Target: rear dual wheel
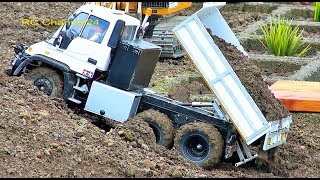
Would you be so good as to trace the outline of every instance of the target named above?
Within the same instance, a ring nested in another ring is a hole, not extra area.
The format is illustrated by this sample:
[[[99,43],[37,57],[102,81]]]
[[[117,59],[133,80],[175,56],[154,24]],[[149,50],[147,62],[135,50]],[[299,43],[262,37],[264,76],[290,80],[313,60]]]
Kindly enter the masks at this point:
[[[223,151],[224,144],[223,139],[219,131],[212,125],[206,123],[200,122],[195,122],[193,123],[185,124],[178,129],[175,139],[175,148],[178,149],[181,155],[188,160],[206,169],[211,169],[219,163],[222,155]]]

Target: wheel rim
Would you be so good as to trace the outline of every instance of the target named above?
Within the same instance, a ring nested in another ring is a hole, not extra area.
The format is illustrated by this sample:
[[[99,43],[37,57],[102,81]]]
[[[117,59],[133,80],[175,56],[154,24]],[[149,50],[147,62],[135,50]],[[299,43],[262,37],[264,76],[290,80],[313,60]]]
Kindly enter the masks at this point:
[[[42,91],[49,96],[50,96],[53,90],[53,85],[50,81],[49,79],[45,78],[41,78],[39,79],[38,79],[34,81],[34,85],[40,90]]]
[[[207,138],[200,134],[192,134],[185,138],[182,144],[182,150],[186,157],[187,158],[190,160],[195,161],[201,161],[205,159],[208,156],[209,152],[209,144]]]

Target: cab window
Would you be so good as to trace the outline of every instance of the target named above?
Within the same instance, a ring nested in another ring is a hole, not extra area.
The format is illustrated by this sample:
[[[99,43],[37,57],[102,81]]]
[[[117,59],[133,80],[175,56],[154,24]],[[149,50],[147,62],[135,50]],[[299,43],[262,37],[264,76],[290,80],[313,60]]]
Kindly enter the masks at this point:
[[[79,35],[84,24],[88,16],[88,14],[86,13],[80,12],[82,13],[79,13],[71,23],[69,29],[72,29],[73,30]]]
[[[107,31],[110,24],[108,21],[102,19],[95,16],[91,15],[88,20],[80,37],[83,38],[90,40],[94,42],[101,43],[103,39],[105,34]]]

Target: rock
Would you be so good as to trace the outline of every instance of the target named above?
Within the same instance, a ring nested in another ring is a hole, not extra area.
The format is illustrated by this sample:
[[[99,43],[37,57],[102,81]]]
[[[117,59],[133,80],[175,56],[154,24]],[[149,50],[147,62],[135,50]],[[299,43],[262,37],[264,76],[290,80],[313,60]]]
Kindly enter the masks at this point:
[[[52,133],[52,134],[55,139],[59,139],[61,136],[59,133],[55,132]]]
[[[72,150],[68,148],[68,149],[65,150],[69,153],[72,153]]]
[[[134,140],[133,133],[131,131],[127,130],[121,130],[117,133],[122,137],[124,137],[127,141],[131,141],[130,142]]]
[[[125,133],[123,132],[125,131],[122,130],[118,131],[119,136],[120,135],[123,135]]]
[[[44,152],[45,155],[50,156],[51,154],[50,153],[50,149],[45,149]]]
[[[130,141],[130,145],[134,148],[136,148],[138,145],[136,141],[132,141],[131,143]]]
[[[113,146],[114,145],[114,141],[110,139],[106,140],[103,142],[103,145],[108,146]]]
[[[92,134],[91,137],[95,139],[98,139],[100,137],[94,134]]]
[[[140,146],[145,143],[144,142],[142,139],[138,139],[137,142],[138,147],[142,147]]]
[[[136,177],[134,176],[138,173],[139,169],[139,168],[134,165],[129,165],[126,170],[127,175],[131,177]]]
[[[5,148],[1,147],[0,152],[0,157],[1,155],[10,154],[10,152],[7,148],[3,147]]]
[[[178,169],[176,168],[171,175],[173,178],[182,178],[183,176],[182,172]]]
[[[81,158],[79,157],[74,157],[74,160],[79,163],[82,162]]]
[[[56,143],[55,143],[51,143],[50,146],[54,148],[56,148],[60,145]]]
[[[159,174],[157,172],[148,168],[144,168],[143,170],[145,174],[146,173],[147,176],[153,176]]]
[[[146,144],[142,143],[144,144],[141,144],[141,148],[147,150],[149,150],[149,148]]]
[[[148,160],[144,160],[143,163],[143,165],[147,168],[149,168],[153,170],[156,168],[156,163],[147,159]]]
[[[21,115],[24,120],[29,121],[30,121],[31,117],[29,114],[25,113],[24,113]]]
[[[198,178],[204,178],[209,177],[205,174],[202,174],[198,175]]]
[[[47,111],[45,110],[41,110],[37,113],[40,115],[45,117],[49,117],[50,115],[51,114]]]
[[[73,134],[77,137],[81,137],[84,136],[84,131],[80,129],[79,129]]]
[[[163,163],[157,163],[155,168],[162,170],[164,168],[165,164]]]
[[[16,100],[16,102],[18,105],[22,105],[25,104],[25,100],[21,99],[17,99],[19,100]]]

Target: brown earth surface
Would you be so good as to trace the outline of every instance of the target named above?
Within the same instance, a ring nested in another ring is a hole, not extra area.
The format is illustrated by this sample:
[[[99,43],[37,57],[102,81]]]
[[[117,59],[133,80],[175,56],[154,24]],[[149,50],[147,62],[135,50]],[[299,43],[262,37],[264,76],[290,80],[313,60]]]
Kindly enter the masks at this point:
[[[219,48],[237,75],[239,79],[253,99],[263,114],[269,122],[282,119],[288,117],[289,113],[285,107],[281,103],[272,93],[269,89],[267,83],[263,79],[260,72],[260,69],[233,45],[227,43],[222,39],[216,36],[212,36],[212,37]]]
[[[174,149],[168,150],[156,144],[154,138],[152,130],[144,122],[129,121],[123,124],[117,124],[116,127],[107,132],[90,123],[98,118],[82,113],[78,113],[67,107],[61,99],[50,100],[23,77],[7,77],[4,72],[14,55],[11,45],[18,43],[23,43],[30,45],[43,39],[50,33],[54,32],[57,27],[21,27],[22,18],[36,17],[40,19],[47,17],[56,19],[64,18],[71,12],[78,8],[83,3],[68,3],[64,2],[58,3],[24,3],[0,2],[1,25],[0,34],[0,55],[1,59],[0,80],[0,177],[7,177],[272,177],[280,177],[267,171],[264,167],[257,167],[250,163],[237,168],[230,163],[224,162],[215,169],[210,171],[202,169],[182,159]],[[318,132],[320,127],[319,114],[307,113],[293,113],[293,122],[287,143],[279,148],[280,171],[288,177],[319,177],[320,155],[320,137]],[[185,64],[177,64],[165,62],[159,62],[156,69],[157,79],[175,76],[181,72],[194,70],[186,57]]]
[[[262,19],[262,18],[267,16],[269,14],[263,13],[244,12],[242,11],[225,11],[227,12],[222,11],[221,14],[225,19],[230,27],[233,31],[234,33],[238,33],[242,31],[246,28],[253,23]]]

